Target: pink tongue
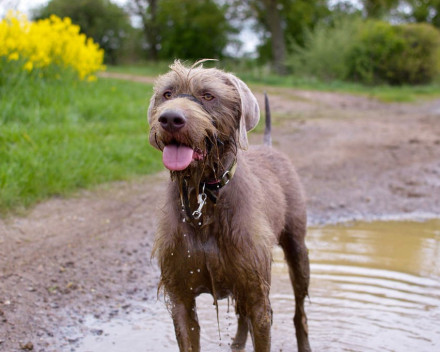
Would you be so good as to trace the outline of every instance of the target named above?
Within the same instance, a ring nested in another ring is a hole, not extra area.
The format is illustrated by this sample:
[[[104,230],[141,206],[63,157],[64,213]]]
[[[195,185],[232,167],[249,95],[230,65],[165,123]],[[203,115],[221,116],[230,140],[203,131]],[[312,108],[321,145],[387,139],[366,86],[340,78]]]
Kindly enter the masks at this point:
[[[193,159],[194,150],[186,146],[168,145],[164,147],[163,154],[163,162],[166,168],[170,170],[177,171],[186,169]]]

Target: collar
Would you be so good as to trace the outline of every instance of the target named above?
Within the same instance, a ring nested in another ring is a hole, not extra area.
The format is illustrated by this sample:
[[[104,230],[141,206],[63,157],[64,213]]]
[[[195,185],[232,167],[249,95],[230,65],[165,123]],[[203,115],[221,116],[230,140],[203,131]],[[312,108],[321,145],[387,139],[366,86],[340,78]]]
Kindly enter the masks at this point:
[[[230,167],[224,173],[221,178],[216,180],[206,181],[204,184],[206,189],[208,190],[215,191],[219,190],[228,184],[233,177],[235,173],[237,165],[237,161],[235,158],[234,160]]]
[[[201,220],[202,212],[203,208],[208,197],[215,205],[217,201],[220,189],[227,185],[233,177],[235,173],[237,166],[237,161],[235,158],[230,167],[224,173],[220,179],[212,181],[206,181],[201,184],[201,191],[197,198],[198,205],[198,209],[194,211],[191,211],[188,188],[188,184],[186,179],[183,180],[182,192],[180,196],[181,200],[182,211],[185,217],[183,219],[190,223],[195,220],[200,227],[202,224]]]

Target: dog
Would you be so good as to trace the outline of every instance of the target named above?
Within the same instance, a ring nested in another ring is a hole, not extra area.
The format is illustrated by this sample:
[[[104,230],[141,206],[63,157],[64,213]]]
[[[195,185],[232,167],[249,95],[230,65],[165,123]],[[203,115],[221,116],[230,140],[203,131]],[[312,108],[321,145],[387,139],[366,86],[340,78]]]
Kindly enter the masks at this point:
[[[306,227],[306,210],[303,192],[296,172],[286,156],[266,145],[249,147],[247,133],[257,125],[260,113],[257,101],[246,84],[234,75],[215,68],[204,68],[202,60],[189,67],[177,60],[170,67],[170,71],[157,79],[148,109],[149,139],[152,146],[162,151],[164,166],[170,170],[170,180],[162,212],[160,216],[152,255],[158,259],[161,275],[158,292],[163,289],[174,325],[176,337],[180,351],[200,351],[200,332],[195,303],[196,297],[203,293],[211,293],[218,311],[217,300],[232,297],[238,319],[238,327],[231,349],[235,351],[244,349],[249,332],[252,339],[254,350],[258,352],[270,351],[272,314],[269,296],[271,277],[272,248],[276,243],[283,248],[296,300],[294,322],[299,352],[311,351],[308,338],[308,329],[304,303],[309,284],[309,259],[305,243]]]

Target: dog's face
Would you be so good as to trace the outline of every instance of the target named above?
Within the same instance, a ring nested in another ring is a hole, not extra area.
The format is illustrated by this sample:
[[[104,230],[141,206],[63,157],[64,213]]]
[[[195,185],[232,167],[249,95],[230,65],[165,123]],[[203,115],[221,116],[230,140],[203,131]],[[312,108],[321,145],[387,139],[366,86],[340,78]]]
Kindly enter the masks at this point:
[[[151,144],[156,148],[163,151],[163,161],[165,166],[172,171],[179,171],[184,170],[191,166],[197,167],[200,162],[204,163],[216,153],[219,145],[239,147],[243,149],[247,149],[247,139],[246,132],[252,129],[259,121],[259,108],[255,98],[247,86],[240,80],[234,76],[217,69],[205,69],[196,64],[190,69],[177,61],[170,67],[171,71],[164,75],[159,77],[155,85],[148,112],[148,120],[151,126],[149,139]]]

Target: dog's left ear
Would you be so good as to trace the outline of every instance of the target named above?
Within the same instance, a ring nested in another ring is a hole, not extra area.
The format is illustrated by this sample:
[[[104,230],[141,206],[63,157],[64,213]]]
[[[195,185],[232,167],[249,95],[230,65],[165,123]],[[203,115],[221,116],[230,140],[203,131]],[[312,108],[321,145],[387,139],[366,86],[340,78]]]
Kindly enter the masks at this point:
[[[234,86],[238,92],[240,96],[241,108],[241,112],[239,128],[239,145],[241,149],[247,149],[248,145],[247,132],[253,129],[257,124],[259,120],[260,114],[258,103],[255,97],[246,84],[232,74],[227,74],[230,81]]]

